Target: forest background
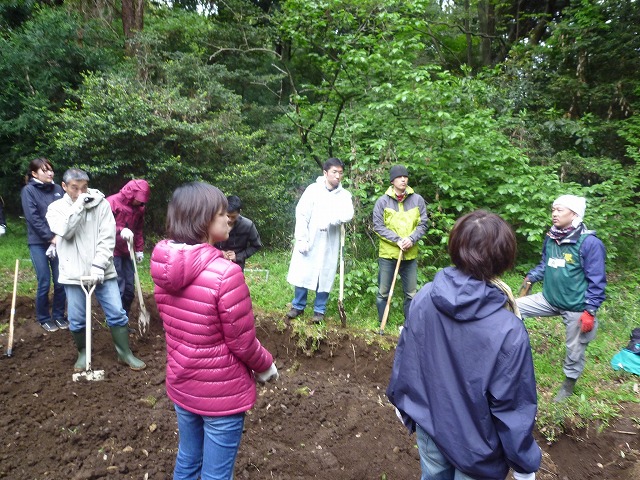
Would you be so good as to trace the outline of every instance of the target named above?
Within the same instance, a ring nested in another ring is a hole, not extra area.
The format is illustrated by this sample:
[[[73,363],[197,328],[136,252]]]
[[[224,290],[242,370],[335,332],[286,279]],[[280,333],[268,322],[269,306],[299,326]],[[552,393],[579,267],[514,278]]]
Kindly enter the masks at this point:
[[[58,183],[64,170],[75,165],[91,173],[91,185],[111,195],[132,177],[146,178],[154,187],[146,218],[150,244],[162,235],[167,202],[176,186],[187,181],[201,179],[243,199],[245,213],[256,222],[267,248],[290,249],[296,202],[304,188],[321,173],[321,162],[334,155],[347,163],[344,184],[355,196],[357,218],[348,226],[348,284],[351,294],[369,294],[377,243],[370,226],[373,204],[388,186],[388,167],[399,162],[409,167],[411,185],[427,200],[431,224],[421,248],[421,276],[426,280],[447,263],[447,233],[457,217],[478,207],[495,211],[511,223],[519,236],[519,274],[538,261],[541,242],[550,221],[550,202],[560,194],[571,193],[587,196],[586,222],[607,245],[610,272],[623,280],[635,281],[638,270],[638,212],[636,206],[639,176],[640,122],[638,118],[640,75],[640,9],[637,1],[386,0],[259,1],[239,0],[5,0],[0,7],[0,188],[8,215],[20,215],[19,194],[29,160],[46,155],[55,164]]]

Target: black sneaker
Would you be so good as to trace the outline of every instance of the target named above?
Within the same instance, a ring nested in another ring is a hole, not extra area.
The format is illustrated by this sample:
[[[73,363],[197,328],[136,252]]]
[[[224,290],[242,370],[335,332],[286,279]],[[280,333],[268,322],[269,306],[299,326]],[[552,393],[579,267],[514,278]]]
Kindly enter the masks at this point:
[[[303,314],[304,310],[299,310],[295,308],[291,308],[291,309],[286,315],[288,318],[293,319]]]
[[[315,312],[312,318],[313,323],[318,324],[322,323],[324,320],[324,314],[316,312]]]
[[[59,329],[65,330],[69,328],[69,323],[67,319],[65,318],[61,318],[63,319],[58,319],[54,320],[55,323]]]
[[[43,323],[40,324],[45,331],[50,332],[54,332],[59,330],[59,328],[54,321],[47,321]]]

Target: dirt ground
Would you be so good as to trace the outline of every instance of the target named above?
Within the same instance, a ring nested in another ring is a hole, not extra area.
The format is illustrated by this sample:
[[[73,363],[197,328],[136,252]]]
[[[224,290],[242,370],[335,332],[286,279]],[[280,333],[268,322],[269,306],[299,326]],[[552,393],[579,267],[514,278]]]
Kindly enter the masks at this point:
[[[165,341],[152,297],[146,303],[153,315],[150,333],[143,337],[131,335],[132,350],[149,365],[144,372],[134,372],[117,363],[109,332],[101,322],[101,310],[95,309],[92,358],[94,369],[105,369],[106,379],[98,382],[72,382],[72,368],[76,354],[69,331],[46,333],[34,321],[32,299],[18,298],[13,356],[6,358],[7,332],[0,336],[3,357],[0,363],[0,477],[13,480],[79,479],[171,479],[177,445],[176,417],[164,389]],[[290,329],[269,318],[257,318],[259,338],[274,355],[281,375],[278,382],[259,389],[259,398],[253,410],[248,414],[235,472],[235,479],[320,479],[343,480],[366,479],[419,479],[419,461],[414,437],[407,434],[384,395],[393,359],[393,351],[352,336],[338,327],[311,357],[300,349]],[[595,427],[572,431],[551,446],[538,437],[544,451],[543,464],[536,478],[543,480],[623,480],[640,479],[640,405],[628,404],[619,419],[600,434]],[[10,298],[0,302],[0,321],[10,318]],[[134,310],[131,315],[133,327],[138,311]]]

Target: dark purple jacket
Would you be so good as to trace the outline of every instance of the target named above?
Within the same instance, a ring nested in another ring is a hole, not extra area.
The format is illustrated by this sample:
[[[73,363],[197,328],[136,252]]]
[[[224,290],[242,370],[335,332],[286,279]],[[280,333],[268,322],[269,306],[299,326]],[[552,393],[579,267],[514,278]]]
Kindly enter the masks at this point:
[[[478,480],[504,480],[510,468],[522,473],[536,472],[540,466],[541,452],[532,435],[537,408],[536,385],[529,337],[522,321],[505,308],[506,295],[495,286],[473,278],[450,266],[438,272],[433,281],[421,289],[412,301],[408,317],[398,343],[387,396],[400,411],[406,426],[412,431],[418,423],[435,442],[442,453],[457,469]]]

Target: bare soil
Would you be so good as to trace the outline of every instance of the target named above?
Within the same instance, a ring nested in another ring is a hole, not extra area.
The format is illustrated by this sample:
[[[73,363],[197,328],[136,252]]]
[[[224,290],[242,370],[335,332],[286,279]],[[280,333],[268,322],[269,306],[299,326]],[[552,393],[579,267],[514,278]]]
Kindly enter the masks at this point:
[[[72,382],[72,369],[76,354],[69,331],[45,333],[34,320],[32,299],[18,298],[13,355],[0,360],[0,477],[13,480],[52,479],[171,479],[177,447],[176,417],[164,390],[165,340],[152,296],[146,302],[152,314],[151,330],[146,336],[130,335],[132,350],[149,365],[145,371],[134,372],[118,362],[100,308],[94,308],[93,347],[93,369],[105,369],[106,379],[94,382]],[[299,346],[298,339],[280,319],[264,318],[257,319],[259,338],[274,355],[281,374],[279,382],[259,388],[259,399],[247,418],[235,472],[236,479],[321,479],[342,480],[365,479],[418,479],[420,475],[415,437],[406,433],[384,395],[393,361],[393,348],[381,348],[380,342],[351,335],[348,329],[332,328],[319,348],[310,354]],[[640,479],[640,405],[628,403],[617,421],[601,433],[596,426],[571,430],[550,446],[538,435],[544,453],[543,464],[537,478],[543,480],[619,480]],[[0,302],[0,317],[4,323],[10,316],[10,298]],[[3,355],[7,344],[7,330],[0,337]],[[136,326],[137,310],[132,311],[132,326]],[[392,335],[386,335],[383,340],[393,344]]]

